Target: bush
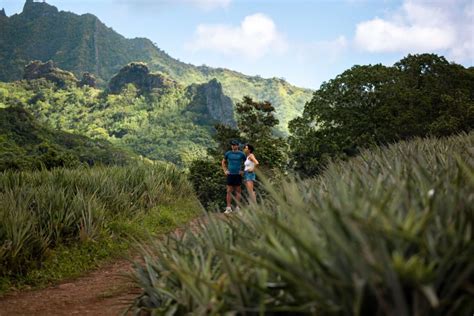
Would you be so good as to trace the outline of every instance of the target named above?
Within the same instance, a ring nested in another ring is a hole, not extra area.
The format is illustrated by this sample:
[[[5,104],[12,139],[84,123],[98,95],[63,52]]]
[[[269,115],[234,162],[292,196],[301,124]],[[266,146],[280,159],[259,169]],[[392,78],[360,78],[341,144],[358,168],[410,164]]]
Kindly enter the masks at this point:
[[[133,222],[141,213],[146,212],[158,205],[167,204],[193,195],[193,191],[182,172],[170,165],[161,165],[141,164],[127,167],[104,167],[44,170],[35,172],[17,172],[11,171],[0,173],[0,277],[22,275],[32,268],[38,267],[45,258],[48,251],[59,245],[66,245],[88,241],[96,241],[105,235],[121,234],[108,225],[121,217]]]
[[[195,232],[189,230],[185,236],[171,238],[148,248],[144,255],[145,265],[137,264],[136,278],[143,291],[134,304],[136,311],[149,311],[155,314],[220,314],[226,312],[242,314],[293,313],[299,312],[318,315],[466,315],[474,310],[472,296],[474,264],[472,257],[474,250],[474,162],[473,157],[474,133],[443,139],[418,139],[364,152],[345,163],[332,162],[320,177],[304,181],[287,181],[278,186],[266,188],[271,194],[263,203],[250,205],[242,215],[222,220],[210,216]]]
[[[202,205],[208,210],[223,209],[225,206],[226,184],[226,179],[219,162],[212,159],[207,160],[194,160],[190,166],[188,178],[192,184],[195,192]]]

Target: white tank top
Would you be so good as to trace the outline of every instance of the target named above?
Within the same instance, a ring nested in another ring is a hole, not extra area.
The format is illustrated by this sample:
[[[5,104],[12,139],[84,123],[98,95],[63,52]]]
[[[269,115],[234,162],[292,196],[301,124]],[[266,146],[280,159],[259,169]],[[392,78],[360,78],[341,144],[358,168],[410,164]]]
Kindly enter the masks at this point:
[[[244,171],[248,171],[250,170],[254,171],[255,163],[249,159],[249,156],[247,156],[247,158],[245,162],[244,163]]]

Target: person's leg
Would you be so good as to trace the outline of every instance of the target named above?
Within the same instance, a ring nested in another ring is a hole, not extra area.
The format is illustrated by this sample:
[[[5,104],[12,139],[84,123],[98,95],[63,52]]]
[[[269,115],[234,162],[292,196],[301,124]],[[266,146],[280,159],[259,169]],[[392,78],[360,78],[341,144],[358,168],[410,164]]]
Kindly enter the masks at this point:
[[[244,182],[246,189],[249,194],[249,200],[251,197],[250,196],[249,181],[248,180],[244,180]]]
[[[240,204],[241,198],[241,187],[240,185],[235,187],[236,195],[236,200],[238,204]]]
[[[246,180],[246,187],[249,195],[250,201],[254,202],[255,204],[256,200],[256,196],[254,190],[254,182],[252,180],[248,180],[247,182]]]
[[[232,196],[233,186],[227,185],[227,190],[226,199],[227,207],[231,207]]]

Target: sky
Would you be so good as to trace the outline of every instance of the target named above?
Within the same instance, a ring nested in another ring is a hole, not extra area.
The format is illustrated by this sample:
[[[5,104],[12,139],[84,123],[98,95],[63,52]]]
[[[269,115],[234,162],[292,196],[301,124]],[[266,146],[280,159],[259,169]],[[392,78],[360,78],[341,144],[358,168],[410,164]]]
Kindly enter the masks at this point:
[[[276,77],[285,79],[295,85],[318,90],[321,83],[334,78],[339,74],[355,65],[377,64],[392,65],[408,54],[423,53],[435,53],[466,67],[474,66],[474,0],[320,0],[47,0],[46,2],[64,11],[69,11],[79,14],[92,13],[108,26],[127,38],[146,37],[171,56],[187,63],[232,69],[248,75],[259,75],[266,78]],[[4,8],[8,16],[21,12],[24,0],[0,0],[0,7]]]

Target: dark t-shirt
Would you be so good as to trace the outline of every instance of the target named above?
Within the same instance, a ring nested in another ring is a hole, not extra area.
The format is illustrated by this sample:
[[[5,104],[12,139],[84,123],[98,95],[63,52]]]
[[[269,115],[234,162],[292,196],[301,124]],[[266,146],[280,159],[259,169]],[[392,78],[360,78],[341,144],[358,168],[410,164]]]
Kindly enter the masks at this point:
[[[224,157],[227,162],[227,166],[230,174],[239,174],[241,170],[242,163],[246,160],[246,155],[241,151],[227,151]]]

